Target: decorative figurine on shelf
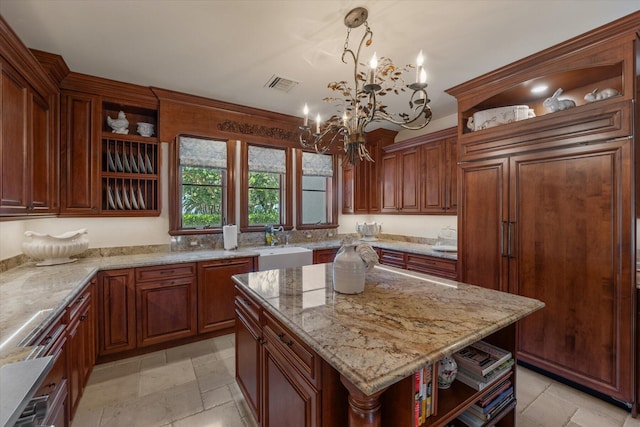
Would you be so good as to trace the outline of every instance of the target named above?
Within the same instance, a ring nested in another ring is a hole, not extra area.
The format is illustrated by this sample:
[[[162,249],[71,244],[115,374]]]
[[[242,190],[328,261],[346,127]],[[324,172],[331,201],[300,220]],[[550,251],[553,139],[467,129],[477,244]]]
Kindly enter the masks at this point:
[[[543,102],[543,106],[553,112],[564,110],[575,107],[576,105],[574,101],[569,99],[557,99],[563,92],[562,88],[558,88],[552,97],[548,98]]]
[[[438,364],[438,389],[447,389],[451,386],[454,381],[458,371],[458,367],[456,362],[452,356],[446,354]]]
[[[126,118],[124,111],[119,111],[117,119],[113,119],[107,115],[107,122],[109,126],[113,129],[111,133],[125,134],[129,134],[128,125],[129,127],[129,122]]]
[[[606,88],[601,91],[597,88],[591,92],[586,94],[584,98],[586,102],[592,102],[606,99],[620,94],[616,89],[610,88]]]

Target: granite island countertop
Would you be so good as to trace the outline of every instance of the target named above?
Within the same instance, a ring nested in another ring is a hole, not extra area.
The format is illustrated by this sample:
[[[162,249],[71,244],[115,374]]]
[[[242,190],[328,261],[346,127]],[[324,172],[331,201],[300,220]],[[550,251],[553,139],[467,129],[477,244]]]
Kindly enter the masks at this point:
[[[33,348],[23,344],[38,336],[75,298],[78,294],[97,272],[104,270],[150,266],[165,264],[203,261],[219,259],[258,256],[257,250],[265,247],[242,247],[235,251],[214,250],[179,251],[89,258],[80,258],[77,262],[55,266],[37,267],[31,262],[9,270],[0,274],[0,365],[24,360]],[[454,259],[457,254],[434,251],[430,245],[397,241],[381,240],[370,243],[374,246]],[[332,249],[341,247],[341,240],[293,243],[289,246],[300,246],[312,249]]]
[[[233,276],[237,284],[256,298],[268,312],[279,320],[366,395],[370,395],[411,375],[419,368],[432,364],[444,356],[505,327],[543,307],[543,303],[537,300],[386,266],[377,266],[367,273],[365,291],[357,295],[343,295],[332,290],[332,264],[318,264],[299,268],[250,273]]]

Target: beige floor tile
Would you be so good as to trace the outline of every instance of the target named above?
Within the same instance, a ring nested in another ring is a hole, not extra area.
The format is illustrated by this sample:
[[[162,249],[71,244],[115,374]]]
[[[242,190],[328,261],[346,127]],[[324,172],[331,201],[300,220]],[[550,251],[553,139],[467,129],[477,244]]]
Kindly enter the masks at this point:
[[[541,425],[547,427],[558,427],[563,426],[568,423],[571,418],[578,409],[578,406],[560,398],[543,393],[528,406],[521,414],[526,417],[537,422]]]
[[[222,360],[216,360],[196,366],[194,366],[195,373],[201,388],[201,392],[205,392],[222,386],[231,384],[235,382],[235,371],[228,365],[233,364],[227,358]]]
[[[242,418],[244,425],[246,427],[259,427],[258,423],[253,419],[251,416]]]
[[[639,414],[638,418],[633,419],[629,413],[623,425],[623,427],[640,427],[640,416]]]
[[[516,426],[519,427],[547,427],[542,424],[536,419],[521,413],[516,413]],[[554,426],[557,427],[562,427],[560,426]]]
[[[204,411],[197,382],[193,381],[188,383],[179,385],[170,389],[146,395],[140,398],[129,401],[120,405],[104,408],[101,427],[118,427],[131,426],[140,427],[163,426],[196,413]]]
[[[207,410],[177,421],[173,423],[173,427],[244,427],[244,424],[236,407],[233,402],[228,402],[230,403]]]
[[[138,373],[140,369],[140,359],[131,360],[126,358],[126,361],[121,361],[117,364],[113,363],[101,365],[96,365],[93,369],[88,382],[88,385],[97,384],[102,382],[124,377]]]
[[[164,390],[170,389],[175,386],[194,381],[196,379],[191,360],[187,359],[142,371],[140,374],[139,391],[139,396],[142,396]]]
[[[217,337],[213,339],[213,345],[215,349],[217,354],[223,359],[231,357],[235,355],[235,350],[234,341],[231,337],[234,335],[224,335],[226,336]]]
[[[587,408],[580,407],[572,417],[570,421],[581,427],[621,427],[624,418],[621,420],[609,417],[599,412],[594,411],[587,407]]]
[[[106,380],[96,383],[90,383],[85,389],[81,402],[81,406],[85,410],[89,411],[123,403],[137,398],[140,375],[138,372],[124,377],[116,377],[110,380]]]
[[[570,402],[576,406],[604,415],[617,421],[619,427],[621,426],[627,416],[628,412],[607,402],[585,393],[579,391],[562,383],[554,382],[544,393],[552,396],[556,396]]]
[[[519,367],[518,366],[517,371],[516,385],[517,389],[517,411],[522,412],[543,392],[551,385],[551,380],[541,375],[529,370]]]
[[[205,410],[230,402],[234,401],[231,391],[227,385],[202,393],[202,397],[203,403]]]
[[[166,355],[168,363],[185,360],[201,356],[210,354],[215,352],[212,340],[204,340],[180,346],[166,349]]]
[[[99,427],[103,411],[103,408],[85,409],[83,405],[86,405],[86,400],[82,398],[75,415],[72,423],[72,427]]]
[[[159,351],[157,352],[151,353],[140,358],[140,370],[142,371],[146,370],[165,365],[167,362],[166,351]]]

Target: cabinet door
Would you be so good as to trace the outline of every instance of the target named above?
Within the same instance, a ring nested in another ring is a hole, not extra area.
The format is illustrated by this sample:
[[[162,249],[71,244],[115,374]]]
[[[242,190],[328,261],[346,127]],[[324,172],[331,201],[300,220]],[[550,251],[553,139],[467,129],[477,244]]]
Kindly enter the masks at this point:
[[[446,167],[445,162],[445,143],[443,142],[422,145],[420,149],[421,193],[421,203],[420,210],[424,213],[443,213],[446,209],[445,178]]]
[[[239,303],[236,309],[237,320],[235,323],[235,346],[236,380],[255,419],[259,424],[261,419],[260,403],[262,396],[261,368],[262,364],[261,354],[262,344],[262,340],[260,328],[251,319],[244,311]]]
[[[340,248],[335,248],[333,249],[314,250],[313,256],[314,258],[313,263],[316,264],[325,263],[329,263],[333,262],[337,253]]]
[[[1,128],[1,145],[0,198],[1,212],[8,214],[26,213],[29,205],[27,190],[29,181],[28,174],[28,164],[27,148],[28,138],[27,131],[28,127],[29,93],[27,82],[3,61],[2,66],[1,119],[4,124]]]
[[[348,163],[343,165],[342,172],[342,214],[354,214],[354,175],[355,167]]]
[[[353,167],[354,171],[353,204],[353,210],[355,214],[364,214],[369,213],[372,205],[374,206],[374,210],[380,206],[377,206],[378,197],[375,191],[375,177],[371,177],[372,169],[370,162],[362,161]]]
[[[142,347],[196,335],[197,331],[197,319],[196,302],[197,294],[195,277],[180,277],[157,282],[141,283],[136,283],[137,329],[137,345]]]
[[[390,153],[384,155],[381,159],[382,180],[381,209],[382,212],[396,213],[399,209],[399,205],[397,192],[398,168],[399,167],[397,153]]]
[[[502,291],[508,291],[508,253],[510,241],[508,239],[508,160],[503,159],[470,163],[462,165],[460,169],[461,205],[458,210],[458,265],[460,281]]]
[[[399,173],[398,188],[397,190],[400,197],[399,204],[400,210],[404,212],[418,212],[419,208],[419,184],[418,180],[419,172],[418,152],[417,148],[404,149],[399,153],[400,169]]]
[[[319,426],[321,417],[319,407],[320,393],[306,381],[276,348],[267,342],[264,346],[264,384],[265,390],[263,427],[306,427]]]
[[[381,248],[379,251],[379,262],[384,265],[389,265],[395,267],[402,268],[406,268],[405,253],[403,252]]]
[[[561,376],[627,402],[633,400],[633,307],[634,285],[631,281],[634,256],[631,252],[633,235],[628,231],[634,229],[631,168],[632,154],[631,139],[571,149],[555,150],[537,154],[519,156],[511,158],[511,204],[510,213],[514,247],[510,269],[512,291],[520,295],[540,299],[546,307],[519,322],[519,358]]]
[[[57,139],[54,135],[54,120],[55,112],[50,106],[50,101],[55,101],[56,97],[51,97],[51,100],[46,100],[32,93],[30,105],[31,111],[30,117],[31,125],[30,145],[29,149],[31,160],[30,171],[30,201],[31,211],[35,213],[41,213],[54,212],[58,210],[58,198],[59,178],[57,173],[59,161],[57,154]]]
[[[458,148],[457,141],[457,137],[453,137],[445,139],[445,192],[445,198],[446,214],[456,214],[458,206],[458,184],[457,179],[458,163],[457,165],[458,157],[457,152]]]
[[[70,416],[73,418],[81,397],[84,386],[83,376],[84,378],[85,348],[85,338],[84,327],[80,315],[69,324],[68,329],[69,367],[68,387],[70,407]]]
[[[254,271],[254,258],[239,258],[198,263],[198,332],[203,333],[233,327],[234,323],[234,310],[235,284],[230,276]]]
[[[101,102],[100,97],[72,92],[65,92],[62,97],[61,190],[61,214],[80,215],[93,215],[99,213],[100,195],[100,120]]]
[[[133,349],[136,347],[136,312],[134,278],[134,269],[121,269],[119,270],[108,270],[100,273],[99,280],[98,304],[99,310],[98,328],[99,338],[99,355],[105,355]]]

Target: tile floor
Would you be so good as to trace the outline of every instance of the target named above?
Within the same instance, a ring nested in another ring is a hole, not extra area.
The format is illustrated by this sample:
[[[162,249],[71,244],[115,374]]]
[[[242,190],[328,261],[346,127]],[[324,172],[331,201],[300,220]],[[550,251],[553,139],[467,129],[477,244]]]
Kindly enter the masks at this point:
[[[144,427],[149,426],[182,427],[247,427],[256,425],[234,380],[234,335],[226,335],[220,337],[106,364],[97,365],[94,369],[74,420],[72,427]],[[634,420],[626,411],[526,369],[518,367],[518,386],[517,427],[640,427],[640,418]]]

